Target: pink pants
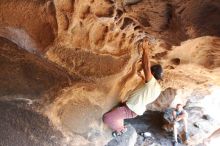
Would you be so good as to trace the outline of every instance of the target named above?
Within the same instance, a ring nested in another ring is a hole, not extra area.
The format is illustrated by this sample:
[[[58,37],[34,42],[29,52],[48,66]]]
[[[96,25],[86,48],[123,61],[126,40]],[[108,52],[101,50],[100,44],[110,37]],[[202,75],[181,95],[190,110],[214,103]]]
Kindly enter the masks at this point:
[[[108,125],[109,127],[115,131],[119,132],[123,130],[125,128],[124,125],[124,119],[136,118],[134,117],[138,116],[126,106],[120,106],[122,107],[118,107],[105,114],[104,113],[103,119],[104,123]]]

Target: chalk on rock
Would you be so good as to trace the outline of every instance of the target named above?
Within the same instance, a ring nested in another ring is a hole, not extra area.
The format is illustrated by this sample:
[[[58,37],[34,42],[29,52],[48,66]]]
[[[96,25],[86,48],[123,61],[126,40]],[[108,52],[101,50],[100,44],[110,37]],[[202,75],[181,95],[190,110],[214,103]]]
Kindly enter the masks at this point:
[[[142,0],[124,0],[124,4],[126,5],[135,4],[141,1]]]

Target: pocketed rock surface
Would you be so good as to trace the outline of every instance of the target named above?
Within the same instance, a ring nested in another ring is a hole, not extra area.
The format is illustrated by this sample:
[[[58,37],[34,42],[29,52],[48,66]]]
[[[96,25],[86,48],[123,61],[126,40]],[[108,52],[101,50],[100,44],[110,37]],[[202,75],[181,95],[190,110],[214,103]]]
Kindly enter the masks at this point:
[[[148,111],[162,112],[168,108],[173,108],[178,103],[182,103],[189,114],[189,128],[190,134],[189,145],[212,145],[218,136],[218,132],[220,127],[218,114],[220,102],[219,98],[220,84],[220,0],[172,0],[166,1],[160,0],[39,0],[0,0],[0,97],[1,107],[0,140],[2,145],[63,145],[96,146],[106,145],[112,138],[110,129],[102,121],[102,115],[119,103],[127,100],[132,91],[144,84],[141,63],[142,53],[141,43],[143,39],[147,42],[145,46],[149,49],[149,54],[152,64],[161,64],[164,69],[164,76],[163,81],[159,81],[163,89],[159,98],[153,103],[147,106]],[[145,125],[149,125],[154,121],[148,120]],[[207,114],[210,118],[204,120],[203,116]],[[160,136],[156,138],[159,142]]]

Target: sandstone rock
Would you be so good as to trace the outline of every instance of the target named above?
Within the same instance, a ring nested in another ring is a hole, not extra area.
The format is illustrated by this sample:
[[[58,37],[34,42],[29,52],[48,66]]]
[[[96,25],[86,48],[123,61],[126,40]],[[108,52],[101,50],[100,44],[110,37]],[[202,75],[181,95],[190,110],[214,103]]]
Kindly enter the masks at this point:
[[[110,141],[106,146],[117,146],[115,145],[120,146],[134,146],[136,142],[137,136],[137,134],[135,130],[131,125],[127,125],[128,131],[121,136],[119,136]]]
[[[12,0],[8,1],[6,0],[2,0],[0,3],[0,8],[1,16],[0,21],[1,19],[0,26],[0,36],[1,36],[10,40],[14,42],[24,49],[29,50],[35,49],[39,51],[45,51],[46,47],[52,42],[53,42],[56,36],[57,30],[57,25],[56,18],[54,14],[47,13],[47,5],[46,1],[41,1],[43,0],[37,1],[32,0],[16,1]],[[54,5],[50,5],[50,8],[55,9]]]
[[[0,71],[0,88],[1,100],[12,100],[15,105],[22,101],[22,105],[28,106],[36,112],[47,115],[54,127],[60,131],[65,137],[65,145],[104,145],[108,143],[110,138],[102,122],[102,115],[120,102],[124,102],[128,99],[131,92],[144,84],[143,71],[141,61],[143,52],[140,44],[144,37],[148,44],[149,54],[152,64],[160,63],[164,69],[164,79],[160,81],[163,91],[158,99],[153,103],[147,106],[147,110],[162,111],[168,108],[174,108],[177,103],[182,103],[189,114],[190,145],[198,145],[220,127],[219,123],[220,119],[215,112],[219,110],[219,94],[220,78],[219,49],[220,44],[219,19],[220,3],[216,0],[179,0],[167,1],[161,0],[157,1],[153,0],[80,0],[76,1],[72,0],[25,0],[21,1],[11,0],[0,0],[0,36],[9,40],[1,39],[1,45],[0,64],[2,71]],[[141,125],[145,132],[154,122],[160,126],[153,126],[152,131],[163,125],[163,116],[154,113],[149,115],[154,119],[146,125]],[[157,140],[154,144],[170,145],[170,142],[165,140],[167,136],[156,135]],[[212,120],[206,120],[201,117],[209,114]],[[200,124],[200,129],[193,126],[195,122]],[[141,118],[148,119],[148,115]],[[133,125],[137,128],[141,124]],[[8,98],[9,93],[14,95]],[[164,131],[159,131],[165,135]]]
[[[2,69],[0,72],[0,76],[3,76],[0,79],[1,84],[0,85],[0,98],[7,97],[20,97],[24,96],[28,99],[35,99],[40,98],[37,96],[43,96],[47,91],[48,95],[50,90],[57,90],[69,85],[69,84],[73,78],[65,71],[63,71],[59,68],[53,64],[44,61],[40,56],[36,56],[27,52],[27,51],[23,50],[18,46],[10,41],[4,38],[0,37],[0,62],[1,60],[0,68]],[[54,98],[51,94],[50,98]]]
[[[124,4],[127,5],[131,4],[135,4],[141,1],[142,0],[124,0]]]

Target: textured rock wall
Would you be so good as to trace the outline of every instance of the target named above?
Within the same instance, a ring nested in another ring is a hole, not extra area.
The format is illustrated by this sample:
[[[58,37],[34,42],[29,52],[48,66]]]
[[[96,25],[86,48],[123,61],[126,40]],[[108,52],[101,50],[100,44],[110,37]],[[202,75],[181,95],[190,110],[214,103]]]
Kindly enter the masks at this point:
[[[125,101],[133,90],[143,84],[143,72],[141,66],[142,49],[140,43],[145,39],[145,45],[149,50],[152,64],[159,63],[164,67],[164,80],[160,83],[164,90],[158,99],[153,104],[149,105],[148,109],[161,111],[168,107],[173,107],[180,102],[193,107],[198,97],[204,97],[212,92],[212,87],[220,84],[219,64],[220,42],[219,35],[220,19],[220,4],[218,0],[188,0],[157,1],[153,0],[130,1],[116,0],[49,0],[27,1],[1,0],[0,5],[0,36],[4,37],[18,45],[19,49],[7,56],[13,60],[19,57],[29,63],[38,60],[49,63],[46,68],[45,74],[35,74],[42,65],[34,71],[34,65],[27,66],[23,72],[5,73],[9,76],[18,76],[18,82],[15,86],[22,85],[18,93],[30,90],[35,93],[40,93],[40,101],[37,105],[39,111],[49,117],[54,126],[61,131],[67,138],[65,142],[71,144],[86,145],[105,145],[109,139],[108,130],[102,123],[102,115],[118,103]],[[14,81],[4,80],[7,90],[15,92]],[[194,143],[200,143],[202,138],[206,137],[213,131],[211,130],[199,137],[200,141],[194,139]],[[5,48],[14,48],[4,44],[0,51],[6,54]],[[12,65],[10,61],[5,60],[1,53],[1,59],[3,63]],[[25,54],[32,55],[31,59],[24,57]],[[38,75],[42,78],[42,82],[38,82]],[[20,48],[22,48],[33,54],[29,54]],[[23,65],[19,62],[13,66]],[[31,85],[26,88],[27,82]],[[200,115],[196,114],[199,120]],[[48,93],[53,93],[53,96]]]
[[[150,54],[153,63],[161,63],[165,69],[164,81],[161,83],[164,89],[164,91],[156,102],[148,107],[150,109],[159,110],[163,110],[168,107],[174,107],[176,103],[182,102],[186,104],[194,89],[200,89],[197,94],[202,93],[202,88],[206,88],[211,84],[219,84],[219,75],[218,71],[219,65],[219,37],[202,37],[208,35],[212,35],[219,36],[216,26],[219,26],[219,22],[211,23],[208,22],[214,18],[218,19],[219,3],[206,1],[197,6],[195,1],[174,1],[170,2],[162,1],[142,1],[133,5],[126,4],[122,1],[92,1],[65,1],[61,4],[55,1],[56,11],[57,9],[58,32],[57,47],[51,47],[47,53],[47,58],[66,68],[69,72],[76,73],[94,84],[84,85],[78,89],[73,88],[68,92],[72,92],[71,97],[65,99],[70,101],[59,108],[56,106],[56,112],[50,113],[59,113],[60,110],[63,111],[60,118],[58,118],[59,124],[74,132],[82,134],[89,139],[91,129],[99,129],[97,132],[103,131],[98,126],[101,121],[102,114],[113,106],[118,101],[125,101],[131,91],[143,83],[139,73],[141,70],[140,66],[141,50],[138,45],[141,38],[146,38],[149,43]],[[76,121],[65,115],[70,115],[82,121],[86,120],[91,112],[96,117],[93,122],[82,122],[75,125]],[[81,105],[75,111],[69,104]],[[205,12],[208,17],[209,20],[201,20]],[[181,44],[181,46],[174,46],[188,39],[192,39]],[[58,102],[62,102],[62,99],[68,95],[62,95]],[[84,113],[86,117],[82,117],[80,113]],[[56,118],[60,115],[52,115]],[[87,97],[82,96],[85,92]],[[75,122],[71,124],[70,120]],[[94,105],[98,106],[94,109]],[[88,125],[87,129],[84,125]],[[75,90],[81,91],[79,93]]]
[[[29,52],[33,52],[44,51],[48,45],[52,43],[56,36],[57,30],[57,24],[55,14],[55,9],[54,5],[52,1],[45,0],[41,0],[37,1],[31,0],[32,1],[27,0],[21,1],[23,0],[2,0],[0,4],[0,15],[1,13],[0,22],[0,36],[4,37],[12,41],[17,44],[24,49],[28,50]]]

